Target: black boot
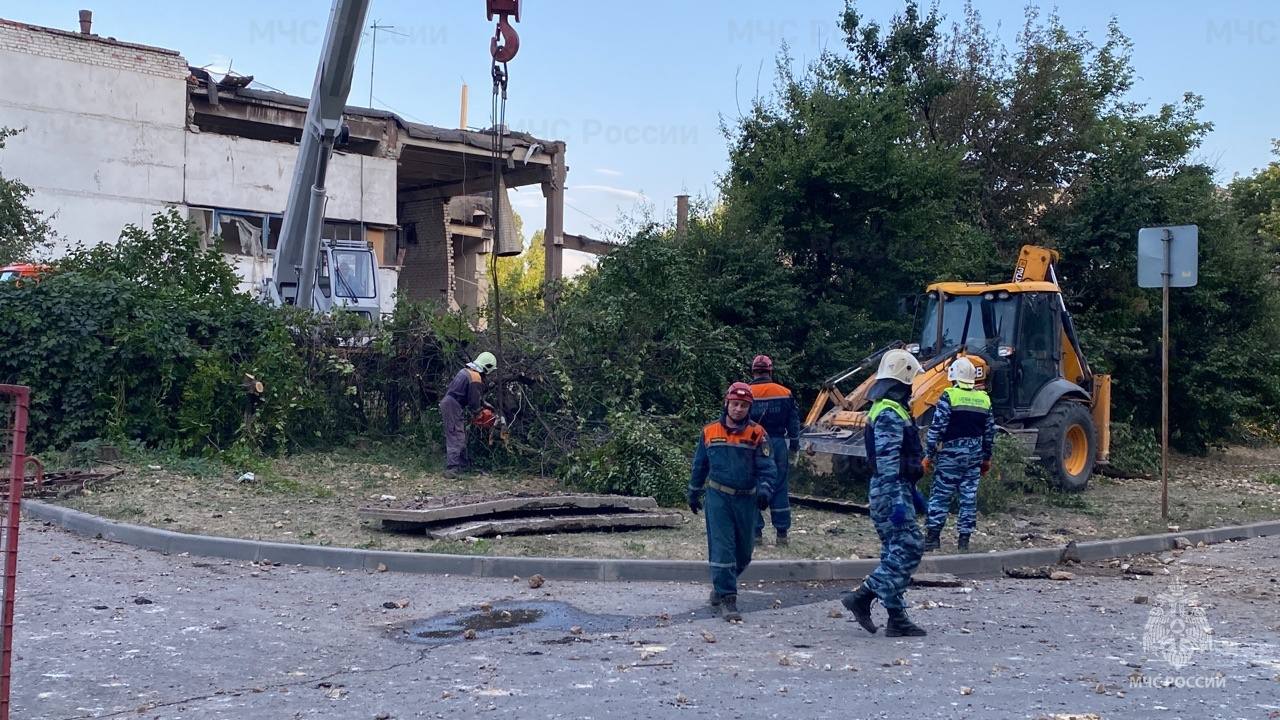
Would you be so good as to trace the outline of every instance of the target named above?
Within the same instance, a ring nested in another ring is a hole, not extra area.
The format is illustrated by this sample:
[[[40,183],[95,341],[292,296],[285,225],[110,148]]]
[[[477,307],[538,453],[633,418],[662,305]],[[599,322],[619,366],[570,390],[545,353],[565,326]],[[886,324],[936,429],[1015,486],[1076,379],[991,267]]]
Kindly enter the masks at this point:
[[[908,617],[904,609],[888,610],[889,618],[886,627],[886,637],[920,637],[928,635],[926,631],[913,623]]]
[[[959,550],[964,551],[969,550],[970,542],[970,534],[959,534],[958,537],[957,546]]]
[[[928,528],[924,546],[924,551],[938,550],[940,547],[940,538],[941,528]]]
[[[720,608],[722,601],[722,597],[719,593],[714,590],[711,590],[709,598],[709,603],[712,608]]]
[[[841,600],[842,604],[853,616],[856,621],[868,632],[874,634],[878,629],[871,617],[871,605],[877,598],[874,592],[867,588],[864,583],[851,593],[845,595]]]
[[[785,547],[789,545],[789,540],[788,536],[786,532],[779,531],[777,532],[775,545],[778,547]]]
[[[721,614],[724,619],[729,622],[742,622],[742,617],[736,605],[737,596],[733,594],[722,596],[721,605]]]

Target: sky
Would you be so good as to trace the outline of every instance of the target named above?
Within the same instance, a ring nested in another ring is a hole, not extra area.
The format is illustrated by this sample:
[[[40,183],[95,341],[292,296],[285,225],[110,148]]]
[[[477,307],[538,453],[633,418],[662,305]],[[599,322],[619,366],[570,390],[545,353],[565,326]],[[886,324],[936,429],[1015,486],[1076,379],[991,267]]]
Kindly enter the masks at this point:
[[[838,19],[844,0],[608,0],[524,0],[518,30],[522,45],[509,66],[507,125],[513,129],[567,142],[566,232],[606,238],[623,228],[625,219],[647,211],[659,218],[672,217],[677,193],[713,199],[728,158],[722,123],[732,125],[756,97],[771,93],[776,55],[785,41],[798,63],[807,63],[825,49],[840,49]],[[1194,91],[1206,99],[1201,118],[1215,124],[1197,159],[1214,167],[1221,182],[1268,164],[1280,109],[1273,73],[1280,64],[1280,3],[1266,1],[1078,0],[1040,8],[1057,10],[1067,28],[1101,41],[1113,16],[1134,43],[1135,86],[1129,98],[1156,107]],[[285,93],[309,94],[331,4],[326,0],[220,0],[217,4],[126,0],[0,0],[0,17],[72,30],[78,28],[77,10],[93,9],[95,33],[178,50],[194,66],[230,67]],[[378,31],[371,102],[413,121],[457,127],[462,83],[470,85],[469,126],[490,126],[490,24],[483,0],[373,0],[367,22],[393,27]],[[1025,3],[975,0],[977,11],[1011,48],[1023,22]],[[511,193],[528,235],[543,226],[543,200],[536,186]],[[349,105],[369,105],[372,32],[365,32]],[[863,16],[886,23],[904,6],[901,0],[865,0],[856,4]],[[947,0],[938,3],[945,17],[959,19],[964,3]],[[566,258],[567,272],[584,263],[585,258]]]

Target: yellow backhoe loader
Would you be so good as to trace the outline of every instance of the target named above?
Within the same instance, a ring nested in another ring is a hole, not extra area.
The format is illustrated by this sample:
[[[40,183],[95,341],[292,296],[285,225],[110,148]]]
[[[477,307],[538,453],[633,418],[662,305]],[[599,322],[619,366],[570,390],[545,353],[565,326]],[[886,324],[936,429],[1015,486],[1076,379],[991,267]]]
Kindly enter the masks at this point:
[[[1096,464],[1105,463],[1109,454],[1110,376],[1092,372],[1079,344],[1072,320],[1063,300],[1054,268],[1058,252],[1031,245],[1022,247],[1012,281],[999,283],[939,282],[927,287],[924,320],[918,343],[893,343],[826,381],[807,416],[800,444],[808,451],[836,455],[837,467],[865,472],[864,430],[868,405],[866,399],[880,355],[891,348],[906,348],[920,359],[925,371],[915,379],[910,409],[919,422],[927,427],[933,406],[948,385],[947,368],[961,354],[971,359],[978,371],[979,385],[989,392],[1000,429],[1023,439],[1031,454],[1045,466],[1054,485],[1062,490],[1083,491]],[[865,373],[867,377],[847,393],[840,389]]]

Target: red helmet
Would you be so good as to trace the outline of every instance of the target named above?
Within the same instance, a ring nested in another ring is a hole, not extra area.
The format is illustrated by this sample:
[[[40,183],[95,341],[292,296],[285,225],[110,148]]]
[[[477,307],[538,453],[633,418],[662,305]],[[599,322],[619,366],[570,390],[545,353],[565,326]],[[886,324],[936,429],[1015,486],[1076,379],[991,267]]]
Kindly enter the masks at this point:
[[[769,356],[762,354],[755,356],[750,367],[753,372],[767,372],[771,373],[773,370],[773,361]]]
[[[754,398],[749,384],[742,382],[735,382],[729,388],[726,394],[725,401],[726,403],[732,400],[740,400],[749,403],[753,402]]]

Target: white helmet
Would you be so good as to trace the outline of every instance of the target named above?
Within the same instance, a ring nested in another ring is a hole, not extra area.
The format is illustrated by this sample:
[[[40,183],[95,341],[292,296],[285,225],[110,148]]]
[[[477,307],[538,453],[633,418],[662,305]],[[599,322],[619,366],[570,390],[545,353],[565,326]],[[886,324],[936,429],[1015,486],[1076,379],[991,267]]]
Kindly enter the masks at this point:
[[[911,384],[913,380],[922,370],[921,365],[917,358],[906,350],[898,349],[888,350],[882,357],[876,375],[876,379],[893,379],[906,384]]]
[[[972,362],[967,357],[961,356],[950,364],[948,371],[948,379],[962,387],[967,388],[972,388],[976,382],[976,368]]]

